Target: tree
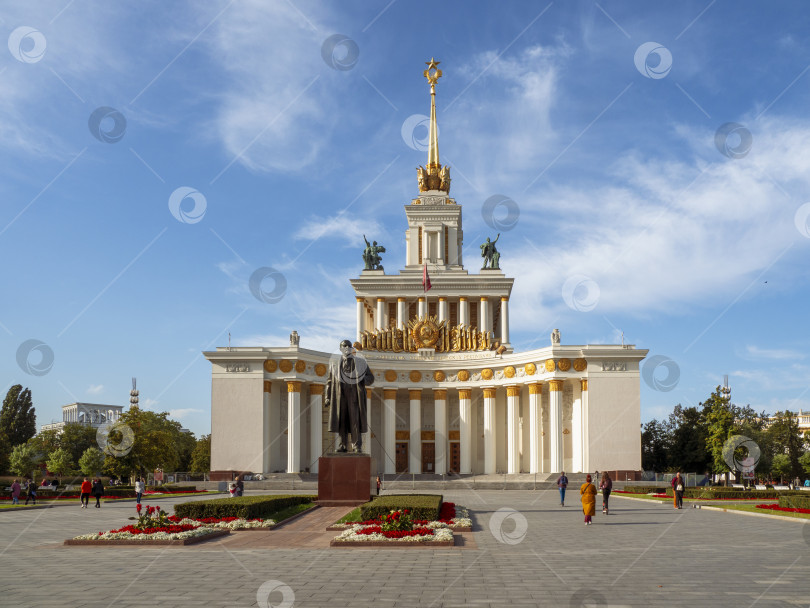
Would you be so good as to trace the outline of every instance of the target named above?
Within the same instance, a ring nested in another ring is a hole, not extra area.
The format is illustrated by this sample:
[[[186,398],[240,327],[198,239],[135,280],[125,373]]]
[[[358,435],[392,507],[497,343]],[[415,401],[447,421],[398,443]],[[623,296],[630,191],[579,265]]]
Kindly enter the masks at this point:
[[[81,457],[78,462],[80,470],[87,476],[91,476],[100,473],[105,462],[105,456],[97,447],[88,447]]]
[[[30,475],[37,465],[36,460],[36,455],[33,447],[27,443],[15,446],[12,451],[9,460],[9,468],[11,472],[21,476],[25,476]]]
[[[30,388],[23,389],[22,385],[17,384],[11,387],[8,391],[0,411],[0,434],[11,447],[25,443],[36,434],[36,420],[35,409],[32,404]]]
[[[675,407],[669,419],[669,426],[671,430],[670,461],[672,468],[687,472],[704,472],[711,469],[711,456],[707,449],[708,429],[704,413],[695,407],[683,408],[680,404]]]
[[[779,477],[781,482],[783,478],[790,477],[791,465],[789,455],[782,453],[774,455],[772,460],[771,469],[771,473],[774,478]]]
[[[788,466],[783,475],[791,479],[802,475],[803,468],[799,461],[804,452],[802,435],[799,430],[797,417],[794,413],[786,410],[778,412],[772,417],[772,422],[767,431],[767,435],[772,439],[774,452],[778,455],[785,455],[788,460]]]
[[[189,470],[195,473],[210,472],[210,462],[211,436],[206,434],[196,441],[196,444],[192,453]]]
[[[642,468],[645,470],[660,471],[658,472],[666,471],[669,467],[670,430],[667,423],[654,419],[642,425],[642,435],[641,439],[642,449]]]
[[[69,452],[61,448],[59,448],[51,453],[48,458],[46,465],[48,470],[56,474],[61,478],[61,476],[70,472],[73,468],[73,463],[71,458]]]
[[[27,441],[26,445],[31,446],[37,466],[44,465],[47,458],[50,453],[61,447],[61,441],[59,431],[52,429],[42,431]]]
[[[712,470],[717,473],[726,472],[730,470],[725,460],[722,448],[733,433],[734,419],[729,397],[722,394],[719,384],[715,390],[706,401],[701,404],[707,424],[707,448],[711,456]]]
[[[65,424],[59,437],[59,446],[66,450],[70,453],[73,462],[78,462],[87,449],[93,447],[99,448],[97,436],[98,432],[96,428],[82,423],[69,423]]]

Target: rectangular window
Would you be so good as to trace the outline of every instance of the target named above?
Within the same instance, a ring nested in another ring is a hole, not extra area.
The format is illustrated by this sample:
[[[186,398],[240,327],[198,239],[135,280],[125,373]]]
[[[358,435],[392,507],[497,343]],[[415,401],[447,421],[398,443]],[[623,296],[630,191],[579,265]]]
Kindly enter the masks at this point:
[[[429,316],[437,316],[437,302],[429,302],[428,305],[428,312]]]
[[[445,224],[444,229],[444,263],[449,265],[449,253],[448,232],[448,228]]]
[[[474,327],[478,327],[478,304],[474,301],[468,302],[469,310],[469,318],[470,316],[469,324]]]
[[[450,326],[454,326],[458,324],[458,303],[454,302],[449,302],[449,322]]]
[[[396,327],[397,315],[397,302],[388,302],[388,311],[389,327]]]

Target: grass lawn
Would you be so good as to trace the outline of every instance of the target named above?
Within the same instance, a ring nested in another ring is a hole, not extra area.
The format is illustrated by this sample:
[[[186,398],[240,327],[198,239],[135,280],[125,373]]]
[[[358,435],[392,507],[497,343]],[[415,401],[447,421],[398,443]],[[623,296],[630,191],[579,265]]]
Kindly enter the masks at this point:
[[[766,509],[757,509],[755,505],[750,505],[732,504],[730,505],[709,505],[711,506],[715,506],[731,510],[751,512],[761,514],[776,515],[784,517],[788,517],[804,519],[810,519],[810,514],[806,514],[772,510]]]
[[[291,506],[272,514],[265,518],[274,520],[277,524],[312,507],[314,503],[304,503]]]
[[[361,511],[360,507],[357,507],[334,523],[338,524],[342,524],[352,522],[359,522],[361,515]]]

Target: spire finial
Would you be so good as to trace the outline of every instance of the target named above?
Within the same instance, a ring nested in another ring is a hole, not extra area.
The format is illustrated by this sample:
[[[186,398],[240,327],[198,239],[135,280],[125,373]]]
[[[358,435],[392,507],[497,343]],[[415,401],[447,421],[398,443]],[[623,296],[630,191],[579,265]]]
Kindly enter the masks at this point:
[[[438,68],[439,63],[432,57],[430,62],[425,62],[428,67],[423,72],[431,86],[431,102],[429,132],[429,138],[428,159],[426,168],[418,167],[418,179],[420,191],[439,190],[449,193],[450,182],[449,167],[442,167],[439,160],[438,131],[435,102],[435,84],[442,75],[442,70]]]

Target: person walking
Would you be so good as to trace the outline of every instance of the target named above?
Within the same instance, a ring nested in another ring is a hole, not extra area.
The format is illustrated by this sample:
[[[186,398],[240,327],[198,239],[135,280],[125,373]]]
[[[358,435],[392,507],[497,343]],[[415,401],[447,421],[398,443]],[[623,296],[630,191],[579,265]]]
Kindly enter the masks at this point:
[[[683,505],[683,497],[685,485],[682,477],[680,471],[678,471],[673,479],[672,478],[671,485],[673,490],[674,500],[674,509],[682,509]]]
[[[598,488],[602,491],[603,501],[603,507],[602,512],[607,516],[609,512],[609,497],[612,490],[612,481],[608,473],[604,471]]]
[[[19,482],[16,478],[11,486],[12,496],[12,505],[19,505],[19,499],[21,491],[21,487]]]
[[[36,500],[37,496],[36,494],[37,486],[32,478],[27,485],[27,494],[26,498],[25,505],[28,505],[29,500],[33,500],[33,505],[36,505]]]
[[[589,473],[586,478],[586,482],[582,485],[580,490],[581,496],[581,500],[583,509],[585,525],[589,525],[592,524],[592,518],[595,514],[595,498],[597,491],[595,486],[591,483],[592,479]]]
[[[144,483],[138,476],[135,481],[134,487],[136,495],[136,503],[141,505],[141,499],[145,490]]]
[[[244,490],[244,485],[241,474],[236,477],[235,488],[236,488],[235,495],[237,497],[243,496]]]
[[[92,494],[96,499],[96,503],[95,507],[100,509],[100,500],[104,493],[104,488],[100,478],[96,478],[92,485]]]
[[[557,480],[557,485],[559,490],[561,503],[560,502],[560,506],[564,507],[564,502],[566,489],[568,484],[568,479],[563,470]]]
[[[381,484],[381,480],[379,476],[379,474],[376,478],[376,486],[377,496],[381,495],[380,494]]]
[[[80,490],[81,494],[80,495],[81,508],[86,508],[89,502],[89,498],[92,491],[92,485],[86,477],[85,477],[81,485]]]

